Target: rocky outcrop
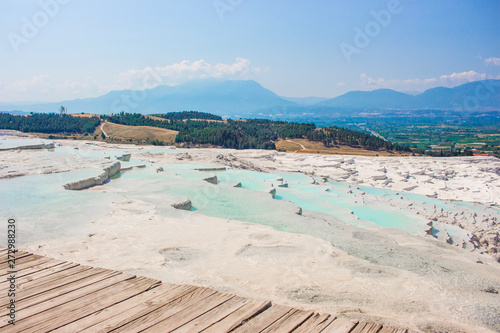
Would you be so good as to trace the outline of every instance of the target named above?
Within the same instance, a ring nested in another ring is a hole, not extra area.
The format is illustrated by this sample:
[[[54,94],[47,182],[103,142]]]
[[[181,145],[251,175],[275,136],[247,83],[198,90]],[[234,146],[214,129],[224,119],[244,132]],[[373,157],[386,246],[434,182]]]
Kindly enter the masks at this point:
[[[219,164],[224,164],[228,167],[233,169],[246,170],[261,172],[267,172],[264,169],[247,160],[237,158],[232,154],[231,153],[226,155],[222,154],[218,154],[215,158]]]
[[[271,189],[270,189],[268,193],[271,194],[272,198],[274,199],[276,195],[276,190],[277,189],[273,188]]]
[[[300,207],[298,207],[298,209],[295,213],[295,214],[300,215],[302,215],[302,208]]]
[[[288,188],[288,183],[285,182],[281,184],[278,184],[278,187]]]
[[[218,181],[217,176],[211,176],[213,177],[208,177],[203,179],[203,180],[212,184],[217,185]]]
[[[172,204],[170,205],[176,209],[184,210],[188,210],[188,211],[192,210],[192,203],[189,199],[185,199],[187,200],[177,203]]]
[[[226,167],[216,167],[214,168],[196,168],[193,170],[202,171],[225,171],[226,169]]]
[[[442,240],[451,245],[467,248],[472,247],[472,251],[477,251],[483,253],[487,253],[500,263],[500,226],[497,213],[491,209],[484,209],[483,205],[478,203],[476,208],[472,207],[456,206],[453,211],[447,211],[440,207],[432,206],[429,205],[423,209],[417,210],[415,213],[429,219],[427,234],[433,235],[433,221],[445,224],[454,225],[468,232],[468,238],[455,237],[452,233],[451,236],[445,229],[443,235]],[[408,209],[416,209],[414,205],[408,205]],[[485,210],[476,210],[481,207]],[[447,204],[453,205],[453,201]]]
[[[192,156],[187,153],[179,153],[181,154],[177,154],[177,160],[184,160],[186,159],[191,160],[192,158]]]
[[[131,155],[129,152],[128,154],[124,154],[121,156],[117,157],[118,160],[127,162],[130,161]]]
[[[91,177],[81,180],[73,182],[68,183],[63,186],[66,190],[80,190],[84,189],[98,185],[102,185],[105,182],[111,177],[117,174],[121,170],[121,166],[120,162],[116,162],[104,168],[102,173],[95,177]]]
[[[46,144],[44,143],[40,143],[42,144],[29,145],[21,146],[6,148],[0,148],[0,151],[17,150],[23,150],[42,149],[54,149],[55,147],[54,143],[50,143]]]
[[[241,188],[242,186],[241,182],[237,182],[235,185],[232,186],[235,187]]]
[[[419,187],[417,186],[413,186],[405,188],[403,190],[408,192],[413,190]]]

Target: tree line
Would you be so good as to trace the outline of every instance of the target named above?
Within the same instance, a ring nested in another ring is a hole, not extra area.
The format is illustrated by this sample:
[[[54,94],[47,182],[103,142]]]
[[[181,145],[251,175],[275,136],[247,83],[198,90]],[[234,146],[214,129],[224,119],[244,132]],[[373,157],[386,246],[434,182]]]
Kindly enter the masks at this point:
[[[164,114],[156,114],[152,115],[154,116],[170,120],[179,120],[194,119],[213,120],[217,120],[221,121],[223,120],[221,116],[216,115],[204,112],[194,111],[182,111],[180,112],[171,112]]]
[[[206,120],[196,121],[188,119],[184,120],[171,118],[168,122],[149,118],[139,114],[123,113],[101,117],[111,122],[125,125],[138,126],[148,126],[159,127],[178,131],[176,143],[209,144],[227,148],[244,149],[276,149],[274,142],[279,139],[303,138],[324,143],[326,147],[341,145],[357,146],[365,149],[374,150],[384,149],[392,151],[411,152],[409,147],[389,142],[369,134],[359,132],[337,127],[318,128],[312,123],[300,123],[259,119],[228,120],[224,122],[211,122]]]
[[[207,144],[226,148],[245,149],[276,149],[274,142],[280,139],[305,138],[314,141],[321,142],[327,147],[332,147],[336,145],[347,145],[372,150],[378,150],[383,149],[391,151],[411,152],[409,147],[389,142],[372,135],[334,126],[321,128],[312,123],[302,123],[256,119],[231,120],[214,122],[210,120],[218,120],[223,119],[218,116],[196,111],[186,111],[178,113],[168,113],[162,115],[165,120],[152,119],[141,114],[122,113],[97,117],[75,117],[70,115],[48,114],[35,114],[28,116],[17,116],[4,113],[0,113],[0,128],[16,130],[24,132],[57,133],[78,134],[93,133],[102,120],[106,120],[118,124],[133,126],[149,126],[163,128],[178,131],[175,141],[179,143],[194,144]]]
[[[99,117],[75,117],[70,115],[48,114],[34,114],[27,116],[12,115],[7,113],[0,113],[0,128],[3,129],[15,130],[23,132],[48,133],[57,133],[76,134],[93,133],[96,127],[100,124],[101,120]]]

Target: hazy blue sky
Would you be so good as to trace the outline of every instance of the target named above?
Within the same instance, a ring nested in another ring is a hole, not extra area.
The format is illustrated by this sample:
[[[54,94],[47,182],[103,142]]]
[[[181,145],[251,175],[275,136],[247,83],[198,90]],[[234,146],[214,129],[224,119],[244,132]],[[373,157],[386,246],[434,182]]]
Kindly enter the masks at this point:
[[[192,79],[215,77],[226,79],[252,79],[282,96],[318,96],[333,97],[351,90],[370,90],[378,88],[390,88],[402,91],[419,91],[440,85],[451,86],[484,78],[500,78],[500,1],[430,0],[323,0],[309,1],[287,0],[141,0],[44,0],[38,1],[0,0],[0,101],[53,101],[101,95],[111,90],[130,88],[141,89],[157,84],[177,84]]]

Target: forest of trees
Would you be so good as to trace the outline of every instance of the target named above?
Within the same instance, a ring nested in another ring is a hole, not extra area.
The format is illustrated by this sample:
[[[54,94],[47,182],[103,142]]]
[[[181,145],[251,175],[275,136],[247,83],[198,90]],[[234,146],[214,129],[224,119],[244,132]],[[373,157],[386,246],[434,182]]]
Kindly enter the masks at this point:
[[[48,133],[57,133],[76,134],[93,133],[96,127],[99,125],[101,121],[99,117],[75,117],[70,115],[48,114],[34,114],[27,116],[18,116],[5,113],[0,113],[0,129],[17,130],[23,132]]]
[[[195,144],[207,144],[226,148],[245,149],[276,149],[274,142],[279,139],[306,138],[312,141],[322,142],[325,146],[346,145],[372,150],[384,149],[394,151],[412,152],[407,146],[395,144],[371,135],[338,127],[330,127],[320,128],[311,123],[301,123],[255,119],[231,120],[214,122],[210,120],[222,120],[219,116],[193,111],[186,111],[181,113],[170,113],[162,115],[166,120],[155,119],[139,114],[122,113],[113,115],[104,115],[100,117],[75,117],[70,115],[48,114],[35,114],[28,116],[17,116],[4,113],[0,113],[0,128],[29,132],[78,134],[93,133],[102,120],[106,120],[118,124],[134,126],[150,126],[174,130],[179,132],[174,140],[178,143]],[[207,120],[191,120],[187,118]]]
[[[204,112],[194,111],[183,111],[181,112],[171,112],[164,114],[154,114],[154,116],[166,119],[173,120],[198,119],[209,120],[218,120],[223,121],[222,117],[212,114]]]
[[[345,145],[356,146],[372,150],[383,149],[410,152],[408,146],[397,145],[368,134],[336,127],[317,128],[313,123],[298,123],[257,119],[231,120],[224,122],[195,121],[191,120],[178,120],[162,121],[149,118],[139,114],[132,114],[120,113],[120,114],[101,117],[111,122],[119,124],[137,126],[153,126],[179,131],[175,141],[179,143],[202,144],[209,144],[227,148],[244,149],[275,149],[274,140],[290,138],[306,138],[310,140],[322,142],[328,147],[336,145]]]

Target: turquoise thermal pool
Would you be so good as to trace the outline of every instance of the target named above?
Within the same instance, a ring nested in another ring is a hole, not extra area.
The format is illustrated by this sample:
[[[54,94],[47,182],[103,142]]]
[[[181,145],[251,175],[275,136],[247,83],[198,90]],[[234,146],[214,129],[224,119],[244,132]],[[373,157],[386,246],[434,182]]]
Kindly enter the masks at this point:
[[[425,235],[430,229],[435,237],[451,236],[463,240],[467,239],[468,233],[459,227],[436,223],[431,227],[428,219],[418,212],[437,210],[452,212],[462,209],[476,209],[471,203],[449,202],[410,193],[399,193],[390,190],[331,181],[318,177],[312,177],[302,173],[265,173],[235,169],[200,171],[194,169],[215,168],[219,166],[211,165],[178,163],[174,164],[153,164],[132,158],[128,162],[121,161],[122,171],[111,179],[105,187],[111,189],[107,194],[100,191],[65,191],[62,185],[68,182],[98,175],[99,169],[78,169],[69,172],[26,176],[0,180],[1,184],[2,217],[15,216],[25,221],[25,232],[21,241],[31,242],[37,239],[76,233],[91,219],[98,217],[108,204],[121,195],[112,189],[125,191],[135,198],[148,200],[149,191],[159,196],[182,197],[192,201],[193,211],[210,216],[268,225],[280,230],[304,232],[304,228],[293,224],[302,219],[319,215],[343,223],[362,228],[396,228],[413,235]],[[47,152],[52,158],[61,158],[69,165],[77,163],[71,157],[77,157],[86,161],[114,160],[123,155],[122,151],[78,150],[64,145]],[[152,153],[179,153],[180,150],[156,148],[145,152]],[[203,179],[217,175],[217,185],[208,183]],[[275,189],[274,199],[269,193]]]

